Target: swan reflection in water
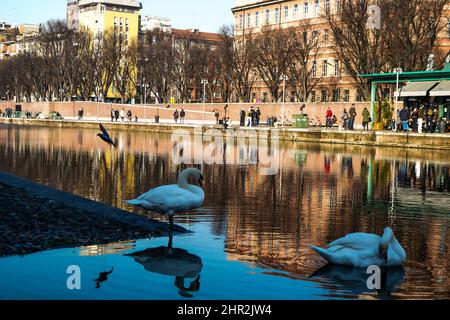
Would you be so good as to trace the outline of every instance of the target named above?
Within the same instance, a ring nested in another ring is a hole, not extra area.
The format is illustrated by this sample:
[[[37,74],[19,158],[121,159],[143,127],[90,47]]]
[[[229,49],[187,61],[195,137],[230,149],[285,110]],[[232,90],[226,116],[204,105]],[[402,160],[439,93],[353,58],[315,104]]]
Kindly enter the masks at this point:
[[[190,253],[186,250],[178,248],[173,248],[173,239],[170,235],[168,246],[152,248],[126,255],[133,258],[137,262],[143,265],[145,269],[150,272],[175,277],[175,285],[179,290],[179,294],[184,297],[189,298],[194,296],[188,292],[198,292],[200,288],[200,275],[203,266],[201,258],[198,256]],[[187,288],[185,285],[185,279],[194,279]]]
[[[395,292],[402,284],[404,280],[405,271],[403,267],[391,267],[381,268],[381,290],[371,290],[368,288],[367,281],[372,274],[368,274],[366,268],[357,268],[327,264],[327,265],[313,273],[310,278],[322,280],[337,286],[336,291],[344,292],[356,295],[377,292],[380,299],[391,299],[391,294]]]

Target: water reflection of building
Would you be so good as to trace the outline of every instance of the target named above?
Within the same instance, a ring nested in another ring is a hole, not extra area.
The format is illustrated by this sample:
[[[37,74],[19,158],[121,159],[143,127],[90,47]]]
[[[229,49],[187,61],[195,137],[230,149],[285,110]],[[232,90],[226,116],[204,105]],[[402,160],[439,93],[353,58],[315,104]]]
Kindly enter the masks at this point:
[[[433,283],[441,292],[450,291],[449,278],[450,244],[449,221],[450,204],[447,200],[450,191],[449,152],[425,152],[387,148],[372,148],[356,146],[303,144],[290,142],[280,144],[278,171],[273,175],[262,175],[258,156],[252,164],[248,145],[232,147],[234,155],[242,150],[244,162],[240,164],[205,164],[203,168],[206,181],[206,206],[192,215],[180,216],[177,221],[189,224],[196,219],[211,221],[212,234],[226,235],[225,249],[229,258],[272,268],[278,274],[294,278],[310,274],[323,263],[308,249],[308,244],[323,245],[348,233],[358,231],[380,233],[387,224],[393,226],[400,242],[405,245],[409,260],[429,271],[421,280],[407,276],[404,287],[419,287],[414,281],[424,281],[418,284],[428,288]],[[173,144],[168,136],[151,133],[127,132],[112,132],[113,136],[119,140],[120,149],[114,151],[97,139],[95,130],[1,127],[0,132],[0,170],[27,177],[91,199],[121,207],[123,199],[140,194],[157,185],[173,183],[182,167],[170,160]],[[91,251],[94,255],[102,250],[95,247]]]
[[[104,245],[96,245],[81,247],[79,253],[80,256],[100,256],[107,255],[120,254],[135,248],[135,241],[127,241],[125,242],[121,242]]]

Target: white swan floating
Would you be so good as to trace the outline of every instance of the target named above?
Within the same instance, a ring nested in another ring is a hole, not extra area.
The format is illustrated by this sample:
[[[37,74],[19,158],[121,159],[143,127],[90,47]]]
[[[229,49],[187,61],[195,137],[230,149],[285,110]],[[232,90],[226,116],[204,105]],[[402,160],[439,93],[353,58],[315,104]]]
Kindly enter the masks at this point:
[[[125,201],[128,204],[142,208],[146,210],[169,216],[170,226],[172,229],[173,225],[173,215],[177,213],[184,213],[203,205],[205,198],[205,194],[202,188],[203,188],[204,179],[202,174],[197,168],[190,168],[183,170],[179,177],[178,184],[163,186],[153,189],[142,195],[137,199]],[[189,177],[193,177],[200,186],[188,184]]]
[[[382,237],[374,234],[360,233],[356,233],[350,234],[329,244],[327,248],[325,249],[314,246],[309,246],[330,263],[336,265],[359,267],[368,267],[374,265],[385,267],[402,266],[406,260],[406,253],[395,237],[391,228],[386,228]]]

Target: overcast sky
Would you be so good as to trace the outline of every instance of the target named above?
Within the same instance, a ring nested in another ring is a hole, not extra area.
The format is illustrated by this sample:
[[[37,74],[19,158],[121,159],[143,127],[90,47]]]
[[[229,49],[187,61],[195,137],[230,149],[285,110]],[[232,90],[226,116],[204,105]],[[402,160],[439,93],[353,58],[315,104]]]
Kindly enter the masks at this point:
[[[231,24],[234,20],[230,9],[234,5],[234,0],[140,0],[143,5],[142,15],[148,14],[166,17],[172,19],[174,27],[179,28],[198,28],[203,31],[215,32],[224,24]],[[52,19],[65,19],[66,6],[67,0],[16,0],[2,1],[0,3],[0,21],[4,21],[12,23],[28,23],[37,24]]]

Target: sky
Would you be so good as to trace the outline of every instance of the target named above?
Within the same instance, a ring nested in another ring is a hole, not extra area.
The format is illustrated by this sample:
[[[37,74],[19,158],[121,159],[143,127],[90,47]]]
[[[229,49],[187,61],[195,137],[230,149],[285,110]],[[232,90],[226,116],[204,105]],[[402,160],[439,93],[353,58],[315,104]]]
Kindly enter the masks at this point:
[[[230,9],[234,5],[234,0],[141,0],[143,7],[141,15],[153,15],[171,18],[174,27],[186,29],[191,28],[197,28],[202,31],[213,32],[217,32],[221,26],[225,24],[230,25],[233,21],[233,17]],[[11,23],[25,23],[38,24],[51,19],[65,19],[66,11],[66,0],[11,0],[0,2],[0,21],[5,21]]]

